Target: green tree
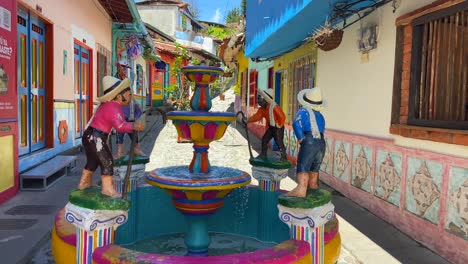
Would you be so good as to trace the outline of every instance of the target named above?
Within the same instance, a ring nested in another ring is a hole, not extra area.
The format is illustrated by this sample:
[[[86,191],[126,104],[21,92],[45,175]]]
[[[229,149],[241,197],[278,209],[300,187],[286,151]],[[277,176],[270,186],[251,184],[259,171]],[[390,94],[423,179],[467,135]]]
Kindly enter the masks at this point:
[[[177,79],[177,83],[169,85],[166,89],[167,94],[168,93],[178,101],[176,102],[181,102],[185,103],[185,96],[188,92],[188,84],[186,81],[186,85],[182,85],[182,70],[181,70],[184,65],[184,61],[188,60],[190,57],[186,48],[182,46],[178,43],[174,43],[176,48],[175,51],[176,55],[174,61],[171,65],[170,70],[170,74]],[[185,110],[184,108],[180,110]]]
[[[206,31],[206,34],[210,37],[221,39],[221,40],[233,34],[234,33],[234,29],[215,27],[217,26],[209,26]]]
[[[243,17],[242,13],[241,12],[240,8],[236,7],[232,9],[231,9],[227,14],[225,18],[225,22],[228,23],[234,23],[240,21]]]

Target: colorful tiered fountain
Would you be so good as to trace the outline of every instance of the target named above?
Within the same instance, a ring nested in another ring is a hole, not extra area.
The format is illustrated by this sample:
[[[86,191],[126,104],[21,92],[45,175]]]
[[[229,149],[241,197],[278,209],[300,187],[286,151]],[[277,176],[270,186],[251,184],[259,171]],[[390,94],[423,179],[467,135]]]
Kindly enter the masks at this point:
[[[215,81],[222,71],[220,68],[204,66],[189,66],[181,69],[189,80],[195,82],[195,90],[190,102],[191,107],[193,111],[177,111],[168,113],[168,119],[172,120],[180,137],[192,140],[194,149],[192,161],[189,166],[175,166],[157,169],[151,172],[147,177],[147,182],[164,190],[170,195],[175,208],[185,215],[188,223],[188,230],[186,234],[185,241],[190,256],[207,256],[210,242],[207,226],[207,218],[218,210],[224,204],[224,197],[235,189],[250,183],[250,174],[236,169],[225,167],[211,166],[208,157],[208,151],[210,142],[221,139],[230,123],[236,119],[234,113],[218,112],[209,112],[212,105],[209,90],[209,84]]]

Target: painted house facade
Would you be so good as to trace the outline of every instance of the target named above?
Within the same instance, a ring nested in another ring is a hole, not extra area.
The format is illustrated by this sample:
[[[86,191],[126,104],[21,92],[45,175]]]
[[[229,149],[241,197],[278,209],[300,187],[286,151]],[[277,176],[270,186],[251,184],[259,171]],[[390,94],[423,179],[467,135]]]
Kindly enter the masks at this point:
[[[135,3],[122,0],[113,0],[113,7],[120,6],[119,12],[115,12],[93,0],[75,1],[43,1],[28,0],[24,1],[7,1],[11,20],[9,34],[15,35],[9,44],[15,52],[14,58],[10,61],[14,67],[14,73],[9,72],[8,100],[0,98],[0,102],[7,102],[15,111],[6,113],[6,118],[0,117],[1,123],[5,123],[14,141],[8,141],[1,149],[9,163],[5,169],[10,174],[13,167],[13,173],[0,179],[0,203],[12,197],[19,189],[20,174],[39,165],[63,152],[81,144],[81,137],[95,107],[96,98],[102,95],[101,80],[103,76],[112,74],[112,67],[118,56],[115,52],[117,42],[112,38],[116,36],[114,21],[118,21],[121,29],[124,24],[134,25],[129,31],[141,34],[140,28],[134,26],[139,24],[132,14],[131,7]],[[2,3],[1,7],[6,10],[7,6]],[[145,67],[147,63],[140,61]]]
[[[335,14],[330,6],[314,1],[294,1],[266,11],[263,5],[272,5],[272,1],[248,2],[245,54],[253,60],[274,60],[274,73],[283,71],[280,103],[290,122],[297,109],[296,93],[303,88],[320,87],[328,107],[323,111],[327,124],[326,140],[327,148],[320,175],[323,181],[447,259],[455,263],[466,263],[468,259],[468,204],[466,197],[468,190],[468,101],[467,74],[468,70],[467,21],[468,5],[466,1],[382,1],[374,6],[359,5],[361,20],[354,14],[336,20],[332,25],[344,31],[340,45],[331,51],[323,51],[312,42],[304,42],[314,30],[325,24],[326,17],[333,18]],[[284,138],[290,158],[295,161],[298,145],[290,126]],[[259,21],[268,15],[269,21]]]

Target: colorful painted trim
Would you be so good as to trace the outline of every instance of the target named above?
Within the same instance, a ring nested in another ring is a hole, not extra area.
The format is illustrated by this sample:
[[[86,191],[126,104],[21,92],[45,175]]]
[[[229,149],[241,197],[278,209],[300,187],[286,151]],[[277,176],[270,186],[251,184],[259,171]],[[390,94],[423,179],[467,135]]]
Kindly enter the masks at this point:
[[[288,240],[273,247],[249,253],[220,256],[195,257],[152,254],[129,250],[125,248],[115,245],[111,245],[99,248],[95,252],[92,259],[97,263],[137,263],[141,262],[159,264],[178,264],[182,263],[189,264],[196,264],[201,263],[208,264],[231,263],[244,264],[251,263],[274,264],[292,263],[299,264],[310,264],[312,261],[309,244],[303,241],[293,240]]]
[[[127,186],[127,193],[129,193],[137,190],[138,184],[137,186],[138,181],[137,179],[133,179],[131,178]],[[122,194],[123,186],[124,181],[120,179],[115,179],[114,177],[114,185],[118,193]]]
[[[78,251],[76,257],[76,264],[92,264],[92,254],[96,248],[112,244],[114,240],[115,235],[115,231],[113,227],[102,229],[97,229],[93,231],[89,232],[81,229],[77,229],[77,238]]]
[[[308,242],[310,243],[310,248],[313,258],[313,264],[324,264],[324,227],[322,226],[311,228],[307,226],[303,226],[291,225],[290,228],[290,232],[291,238]]]
[[[273,181],[260,179],[259,182],[259,186],[260,190],[264,191],[268,191],[273,192],[280,190],[280,181]]]

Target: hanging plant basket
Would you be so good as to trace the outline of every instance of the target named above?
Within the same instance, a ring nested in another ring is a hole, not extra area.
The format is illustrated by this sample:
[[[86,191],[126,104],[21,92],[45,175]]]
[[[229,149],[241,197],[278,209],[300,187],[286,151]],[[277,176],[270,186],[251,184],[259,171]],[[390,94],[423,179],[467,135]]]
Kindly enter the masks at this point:
[[[324,31],[314,36],[314,41],[318,48],[324,51],[329,51],[337,48],[341,43],[343,36],[343,30],[333,29],[332,29],[328,31]]]

